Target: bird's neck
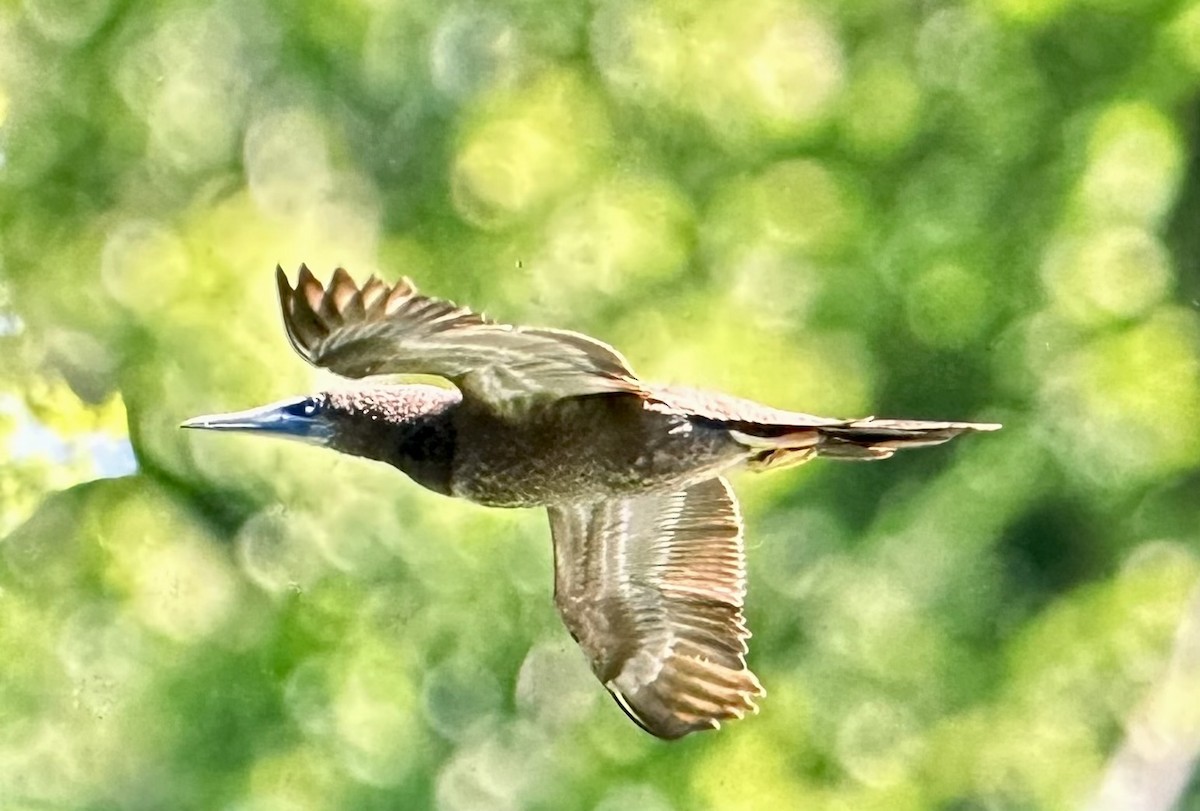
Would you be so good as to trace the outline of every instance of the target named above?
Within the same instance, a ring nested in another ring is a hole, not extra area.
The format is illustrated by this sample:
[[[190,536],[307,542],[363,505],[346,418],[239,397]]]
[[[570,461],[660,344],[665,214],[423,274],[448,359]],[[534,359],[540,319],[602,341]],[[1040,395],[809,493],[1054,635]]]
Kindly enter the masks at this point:
[[[457,442],[457,433],[454,416],[458,406],[452,406],[441,412],[424,417],[418,424],[407,426],[409,430],[392,449],[392,456],[382,460],[398,468],[419,484],[442,495],[450,495],[452,470]]]
[[[385,415],[362,412],[356,417],[352,430],[340,431],[334,446],[336,450],[386,463],[399,469],[419,484],[438,493],[449,495],[451,474],[457,439],[455,419],[458,401],[447,401],[438,404],[427,413],[409,416],[403,420],[387,419]]]

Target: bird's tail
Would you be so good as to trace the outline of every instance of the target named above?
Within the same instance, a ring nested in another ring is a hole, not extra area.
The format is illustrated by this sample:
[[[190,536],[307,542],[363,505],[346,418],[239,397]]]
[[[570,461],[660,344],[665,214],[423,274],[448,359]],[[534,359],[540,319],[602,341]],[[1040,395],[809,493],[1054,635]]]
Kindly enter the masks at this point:
[[[778,433],[779,426],[773,426],[772,436],[764,436],[757,433],[737,430],[732,432],[735,439],[751,448],[761,451],[748,462],[751,469],[762,470],[794,466],[815,457],[843,460],[872,460],[889,458],[896,450],[938,445],[966,432],[998,430],[1002,425],[991,423],[975,423],[908,420],[881,420],[868,418],[859,420],[823,425],[796,426],[795,430]]]

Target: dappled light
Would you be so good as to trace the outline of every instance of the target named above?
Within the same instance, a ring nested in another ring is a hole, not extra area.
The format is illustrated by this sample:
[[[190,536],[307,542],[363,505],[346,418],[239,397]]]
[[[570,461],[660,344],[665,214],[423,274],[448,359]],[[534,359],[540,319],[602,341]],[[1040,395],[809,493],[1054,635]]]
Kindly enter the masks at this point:
[[[705,0],[300,1],[21,0],[0,10],[0,807],[19,809],[224,809],[228,811],[423,808],[463,811],[798,808],[825,811],[1187,810],[1200,805],[1200,170],[1200,3],[1193,0],[990,0],[932,3]],[[748,662],[767,690],[756,712],[670,745],[639,731],[600,684],[556,613],[553,553],[545,510],[490,510],[423,490],[394,469],[307,445],[179,429],[181,420],[357,385],[308,366],[288,345],[272,273],[279,264],[292,281],[304,262],[323,284],[338,266],[472,306],[503,322],[579,330],[614,345],[644,380],[710,388],[817,415],[1004,422],[1004,430],[866,466],[817,461],[792,471],[734,477],[746,522]]]

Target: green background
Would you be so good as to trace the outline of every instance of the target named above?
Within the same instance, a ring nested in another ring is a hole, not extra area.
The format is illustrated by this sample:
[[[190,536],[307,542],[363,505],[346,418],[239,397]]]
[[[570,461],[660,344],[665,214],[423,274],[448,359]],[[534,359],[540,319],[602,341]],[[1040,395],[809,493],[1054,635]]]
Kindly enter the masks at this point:
[[[1195,0],[753,0],[246,1],[2,0],[0,33],[0,809],[649,809],[1200,809],[1200,786],[1188,777],[1200,742],[1200,3]],[[385,467],[298,445],[177,430],[181,418],[276,400],[333,384],[290,352],[277,311],[271,270],[304,262],[325,279],[336,265],[416,283],[505,320],[581,330],[617,345],[645,379],[716,387],[783,407],[829,415],[996,420],[1006,429],[873,464],[818,463],[772,476],[734,478],[748,519],[750,661],[769,691],[758,716],[669,745],[642,734],[606,698],[553,612],[549,534],[541,511],[491,511],[431,495]]]

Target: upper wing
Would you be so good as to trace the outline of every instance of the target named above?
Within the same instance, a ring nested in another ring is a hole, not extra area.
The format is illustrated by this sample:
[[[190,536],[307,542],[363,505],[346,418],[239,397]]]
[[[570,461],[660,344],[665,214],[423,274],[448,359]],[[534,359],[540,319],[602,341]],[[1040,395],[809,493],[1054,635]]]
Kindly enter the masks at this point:
[[[523,394],[547,394],[557,397],[605,392],[642,390],[626,361],[613,348],[578,333],[494,323],[482,315],[447,301],[420,295],[410,281],[402,279],[391,287],[372,276],[360,289],[344,269],[336,269],[327,288],[317,281],[304,265],[293,290],[281,268],[277,268],[277,281],[284,321],[292,345],[308,362],[351,378],[380,374],[421,373],[446,377],[472,396],[496,403]]]
[[[646,404],[647,409],[670,414],[683,414],[736,425],[740,423],[793,428],[844,425],[850,421],[776,409],[757,402],[723,393],[677,386],[657,386],[647,387]]]
[[[725,480],[717,477],[676,493],[644,495],[587,505],[556,506],[548,508],[555,547],[556,603],[565,624],[590,660],[593,671],[634,721],[656,736],[672,739],[698,730],[716,728],[720,722],[757,709],[753,699],[764,691],[745,663],[747,632],[742,611],[746,583],[741,522],[734,496]]]

